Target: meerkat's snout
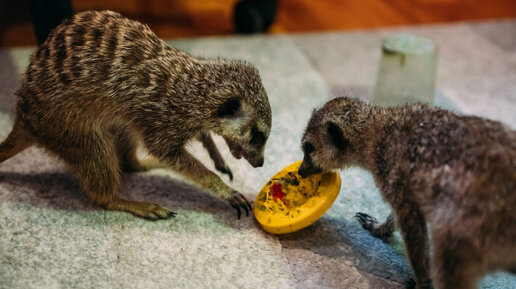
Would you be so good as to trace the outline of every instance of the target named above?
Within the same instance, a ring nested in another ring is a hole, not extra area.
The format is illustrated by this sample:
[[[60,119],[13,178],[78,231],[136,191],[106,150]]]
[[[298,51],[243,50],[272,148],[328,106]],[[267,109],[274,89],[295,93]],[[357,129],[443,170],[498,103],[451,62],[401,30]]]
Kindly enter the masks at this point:
[[[262,167],[264,163],[264,152],[266,143],[268,138],[268,134],[271,128],[262,121],[251,122],[256,124],[251,127],[249,135],[249,139],[247,149],[244,156],[249,163],[254,167]]]
[[[322,173],[323,171],[324,170],[315,165],[312,159],[311,154],[314,152],[315,148],[311,142],[304,142],[303,146],[304,156],[302,163],[299,168],[298,170],[298,174],[303,178],[305,178],[315,174]]]
[[[252,154],[245,153],[244,156],[244,157],[252,166],[256,168],[258,167],[262,167],[264,163],[264,158],[263,153],[255,155],[254,153]]]
[[[303,160],[302,164],[301,165],[298,170],[298,174],[303,178],[305,178],[315,174],[321,173],[324,171],[323,170],[319,168],[314,166],[313,163]]]
[[[324,108],[314,111],[310,119],[302,139],[302,148],[304,155],[303,161],[297,172],[304,178],[316,174],[323,173],[335,169],[341,168],[343,163],[342,158],[338,155],[348,154],[348,150],[351,146],[350,142],[344,135],[342,129],[325,115]]]
[[[245,158],[252,166],[256,168],[258,167],[262,167],[264,163],[264,158],[263,149],[259,151],[256,151],[251,148],[247,147],[243,148],[243,144],[238,144],[237,142],[230,139],[226,139],[226,143],[227,143],[229,148],[232,155],[237,159]]]

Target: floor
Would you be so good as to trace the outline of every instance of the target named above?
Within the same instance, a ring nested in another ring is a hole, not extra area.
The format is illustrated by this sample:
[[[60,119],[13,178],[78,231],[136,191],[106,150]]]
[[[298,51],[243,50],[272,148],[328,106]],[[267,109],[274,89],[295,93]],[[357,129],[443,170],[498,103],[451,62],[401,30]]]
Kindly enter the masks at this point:
[[[360,29],[436,23],[446,23],[466,20],[499,19],[516,17],[516,2],[512,0],[479,1],[475,0],[416,0],[412,1],[396,0],[389,1],[369,0],[329,0],[323,1],[301,0],[280,0],[276,20],[267,33],[273,34]],[[231,35],[234,31],[232,20],[233,7],[237,0],[205,0],[201,1],[179,0],[71,0],[75,11],[91,9],[112,9],[132,18],[145,22],[162,38],[168,39],[220,35]],[[0,1],[0,47],[31,45],[35,44],[34,34],[26,1]]]
[[[122,193],[129,198],[158,202],[179,213],[173,220],[150,222],[120,212],[108,212],[92,204],[86,197],[69,171],[56,159],[37,149],[30,149],[0,164],[0,288],[346,288],[403,288],[411,273],[399,238],[392,244],[386,244],[369,236],[352,217],[358,211],[368,212],[383,220],[389,213],[389,208],[381,199],[370,175],[363,170],[352,168],[341,172],[343,184],[338,198],[329,211],[313,225],[292,234],[277,236],[265,233],[251,217],[237,220],[231,207],[209,197],[182,177],[162,168],[127,176]],[[516,19],[504,20],[318,33],[209,37],[168,40],[169,44],[197,56],[247,59],[258,67],[270,99],[273,115],[273,133],[268,141],[265,166],[256,170],[244,161],[233,159],[220,137],[216,140],[236,179],[230,184],[252,200],[273,173],[302,157],[299,140],[312,110],[334,96],[346,94],[370,100],[374,89],[380,56],[382,39],[395,33],[408,33],[431,37],[439,46],[436,103],[462,113],[479,115],[501,121],[516,129]],[[6,136],[12,126],[11,113],[14,103],[12,91],[16,89],[34,46],[22,48],[0,49],[0,140]],[[496,271],[481,281],[479,288],[516,289],[516,276]],[[211,169],[211,162],[199,143],[192,143],[190,150]]]

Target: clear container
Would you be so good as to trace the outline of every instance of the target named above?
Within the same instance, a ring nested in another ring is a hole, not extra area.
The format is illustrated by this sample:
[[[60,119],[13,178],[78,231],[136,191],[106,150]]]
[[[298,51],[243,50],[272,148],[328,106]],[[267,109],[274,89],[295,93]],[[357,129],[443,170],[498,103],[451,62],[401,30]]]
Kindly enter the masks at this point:
[[[434,104],[435,84],[438,54],[436,44],[431,39],[415,35],[401,34],[397,34],[388,37],[383,41],[382,50],[382,55],[376,84],[373,99],[373,103],[382,106],[395,106],[419,102]]]

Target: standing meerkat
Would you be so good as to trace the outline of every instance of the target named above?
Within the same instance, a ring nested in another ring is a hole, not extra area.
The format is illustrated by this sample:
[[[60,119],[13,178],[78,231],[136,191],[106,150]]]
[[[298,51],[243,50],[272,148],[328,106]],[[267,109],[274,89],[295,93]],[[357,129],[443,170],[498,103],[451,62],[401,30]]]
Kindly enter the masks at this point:
[[[439,289],[468,289],[476,287],[477,280],[488,272],[495,270],[506,270],[516,274],[516,133],[500,123],[472,116],[459,116],[450,112],[420,104],[394,108],[383,108],[372,106],[355,99],[346,97],[333,99],[313,113],[302,139],[304,159],[298,173],[305,177],[315,173],[351,166],[360,166],[370,171],[385,200],[392,206],[395,217],[391,215],[383,225],[376,225],[375,220],[362,213],[356,214],[363,225],[375,236],[382,237],[392,233],[396,221],[404,240],[410,262],[416,277],[417,288],[432,288],[432,280]],[[431,243],[433,247],[433,258],[429,256],[429,237],[426,230],[431,231]]]
[[[123,199],[118,193],[121,173],[143,170],[135,155],[137,144],[141,143],[154,156],[173,169],[191,179],[216,197],[226,200],[236,209],[239,219],[242,208],[248,214],[251,206],[244,196],[231,188],[186,151],[185,144],[192,139],[199,139],[208,151],[218,170],[232,177],[231,171],[225,163],[211,138],[210,131],[223,137],[235,158],[246,158],[253,167],[261,167],[264,161],[264,148],[271,128],[271,108],[257,69],[248,62],[196,58],[168,46],[145,25],[110,11],[86,11],[66,20],[50,33],[47,39],[32,55],[20,89],[16,92],[17,98],[13,129],[0,147],[0,163],[32,145],[40,146],[62,159],[73,170],[82,187],[94,202],[110,210],[126,211],[148,219],[164,219],[175,215],[160,205]]]

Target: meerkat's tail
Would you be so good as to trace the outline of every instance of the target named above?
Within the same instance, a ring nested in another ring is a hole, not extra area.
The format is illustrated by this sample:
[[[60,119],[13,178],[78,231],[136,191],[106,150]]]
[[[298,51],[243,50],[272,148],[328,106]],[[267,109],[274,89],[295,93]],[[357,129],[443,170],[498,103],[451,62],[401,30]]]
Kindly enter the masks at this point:
[[[33,143],[30,136],[23,127],[17,120],[12,130],[4,141],[0,145],[0,163],[10,158],[29,147],[33,145]]]

